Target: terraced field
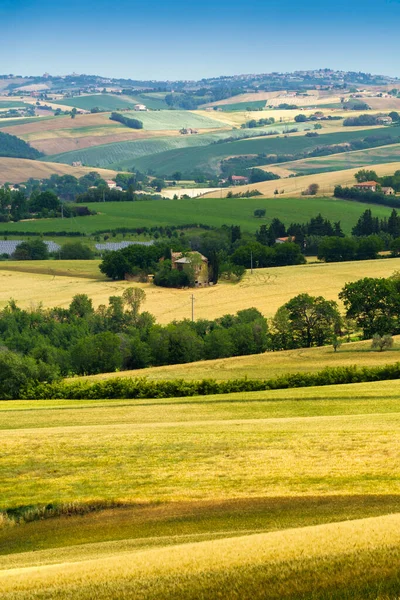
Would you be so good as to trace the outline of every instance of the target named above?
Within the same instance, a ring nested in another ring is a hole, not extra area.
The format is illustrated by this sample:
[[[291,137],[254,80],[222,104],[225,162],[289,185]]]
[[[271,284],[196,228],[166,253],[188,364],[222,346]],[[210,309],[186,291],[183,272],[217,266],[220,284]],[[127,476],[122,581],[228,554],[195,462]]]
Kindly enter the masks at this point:
[[[22,401],[0,403],[2,447],[0,462],[3,475],[1,510],[31,505],[24,513],[27,520],[47,504],[49,517],[11,526],[12,510],[0,528],[0,583],[4,600],[90,598],[148,600],[209,598],[298,600],[310,597],[322,599],[395,599],[400,586],[398,571],[400,532],[398,478],[400,451],[400,389],[398,381],[318,388],[160,400],[122,401]],[[14,514],[24,515],[21,507]]]

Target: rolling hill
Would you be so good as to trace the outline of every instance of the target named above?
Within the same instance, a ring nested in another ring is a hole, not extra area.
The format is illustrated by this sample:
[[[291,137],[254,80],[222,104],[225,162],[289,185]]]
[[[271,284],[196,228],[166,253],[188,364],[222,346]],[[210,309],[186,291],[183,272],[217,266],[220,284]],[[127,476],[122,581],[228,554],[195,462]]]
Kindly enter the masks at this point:
[[[0,157],[0,184],[9,183],[21,183],[26,181],[30,178],[41,179],[49,178],[52,174],[65,175],[72,175],[76,177],[81,177],[87,173],[94,170],[93,168],[83,167],[74,167],[65,164],[45,162],[37,160],[31,160],[25,159]],[[117,174],[114,170],[101,169],[97,170],[104,178],[113,178]]]

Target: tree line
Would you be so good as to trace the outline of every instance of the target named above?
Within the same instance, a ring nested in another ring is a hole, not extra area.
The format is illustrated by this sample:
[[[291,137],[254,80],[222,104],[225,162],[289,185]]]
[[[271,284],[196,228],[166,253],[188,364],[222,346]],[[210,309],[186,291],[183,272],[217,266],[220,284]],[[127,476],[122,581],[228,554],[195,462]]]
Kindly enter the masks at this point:
[[[43,154],[18,137],[7,133],[0,132],[0,156],[3,157],[22,158],[35,160],[43,156]]]
[[[111,296],[107,305],[102,305],[95,309],[87,295],[75,295],[68,308],[60,308],[23,310],[12,300],[0,313],[0,398],[17,397],[20,388],[30,382],[55,381],[66,376],[91,374],[169,364],[179,364],[202,360],[332,344],[337,348],[341,339],[348,339],[360,329],[365,340],[377,334],[381,337],[400,332],[400,275],[396,273],[390,278],[366,278],[345,285],[339,296],[346,309],[345,317],[341,315],[337,303],[323,298],[301,294],[286,302],[268,322],[255,307],[213,319],[175,321],[165,326],[157,324],[150,313],[140,311],[146,295],[141,288],[127,288],[122,296]]]

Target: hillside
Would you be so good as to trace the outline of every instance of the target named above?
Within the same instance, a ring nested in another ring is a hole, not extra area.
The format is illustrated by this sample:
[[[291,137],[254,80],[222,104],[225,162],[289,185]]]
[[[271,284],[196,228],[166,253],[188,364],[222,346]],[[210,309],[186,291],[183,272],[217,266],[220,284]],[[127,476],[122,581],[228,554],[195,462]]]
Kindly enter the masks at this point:
[[[400,258],[340,263],[320,263],[255,270],[253,274],[248,272],[238,284],[222,282],[213,287],[184,290],[158,287],[150,284],[139,284],[147,292],[144,308],[156,317],[157,322],[166,323],[191,317],[191,295],[195,295],[195,319],[212,319],[247,308],[256,307],[267,317],[272,317],[278,308],[297,294],[306,293],[337,301],[339,293],[345,284],[363,277],[388,277],[400,268]],[[12,297],[18,298],[18,304],[24,307],[41,303],[45,306],[68,306],[74,294],[86,294],[92,299],[95,306],[106,303],[110,296],[122,293],[131,283],[124,281],[105,280],[99,271],[96,281],[95,261],[89,261],[86,269],[84,261],[74,261],[82,264],[71,264],[69,270],[64,261],[18,261],[18,263],[8,262],[0,266],[0,307],[4,306]]]
[[[4,600],[34,597],[85,600],[119,598],[193,600],[200,597],[249,598],[300,600],[311,588],[320,600],[344,597],[360,600],[397,589],[399,552],[399,527],[397,477],[399,426],[399,382],[385,382],[188,398],[129,401],[34,401],[0,402],[2,437],[2,496],[0,510],[10,509],[5,524],[20,514],[20,525],[0,527],[0,580]],[[23,522],[36,514],[51,517]],[[388,438],[391,442],[388,461]]]
[[[120,228],[130,228],[178,225],[183,226],[197,224],[219,227],[226,225],[240,225],[243,231],[255,231],[263,224],[268,224],[275,216],[288,225],[294,221],[303,223],[320,213],[329,220],[340,221],[344,232],[349,234],[363,211],[372,205],[326,197],[306,197],[298,198],[282,196],[266,198],[253,197],[249,198],[215,198],[227,192],[228,188],[209,194],[213,197],[176,200],[155,200],[151,201],[91,203],[90,207],[98,213],[89,217],[77,217],[73,219],[51,219],[23,222],[0,223],[0,231],[17,232],[21,231],[42,233],[62,231],[83,233],[87,235],[99,231],[110,231]],[[390,215],[391,209],[383,206],[373,206],[373,214],[381,218]],[[266,218],[260,219],[254,217],[254,211],[260,208],[266,208]],[[288,180],[274,182],[284,186]],[[88,169],[102,172],[98,167]],[[79,173],[72,167],[70,173]],[[236,191],[242,191],[238,185]],[[310,178],[315,182],[315,176]]]
[[[308,175],[302,175],[298,177],[290,177],[291,173],[295,172],[296,166],[296,162],[278,164],[277,167],[268,165],[263,168],[267,171],[275,172],[283,178],[279,180],[274,180],[225,188],[219,191],[219,196],[226,197],[229,192],[236,194],[245,192],[249,190],[258,190],[263,196],[272,198],[276,189],[279,193],[279,198],[284,197],[298,197],[303,199],[302,192],[306,190],[310,184],[317,183],[319,186],[318,194],[323,195],[332,195],[336,185],[351,186],[356,183],[354,175],[358,172],[360,168],[369,165],[362,164],[356,168],[346,169],[344,165],[345,158],[343,158],[343,170],[335,170],[326,168],[324,173],[324,166],[321,166],[321,170],[316,173]],[[389,162],[385,164],[379,164],[371,163],[379,176],[393,174],[400,166],[400,162]],[[314,165],[320,164],[313,159],[309,159],[311,163],[301,162],[299,160],[300,165],[306,165],[305,170],[313,170],[312,167],[308,167],[309,164]],[[210,198],[215,196],[215,192],[211,192],[204,195],[204,198]],[[320,163],[328,168],[329,162],[329,158]],[[322,212],[325,207],[321,207]],[[400,159],[400,155],[396,158]],[[332,159],[333,164],[335,159]]]
[[[181,365],[171,365],[148,368],[144,370],[128,371],[90,376],[83,378],[93,381],[118,377],[140,377],[144,375],[151,380],[170,380],[180,378],[187,380],[198,380],[210,378],[220,381],[244,377],[251,379],[266,379],[275,378],[289,373],[308,372],[317,372],[326,367],[358,366],[363,367],[380,366],[400,362],[400,339],[397,335],[394,346],[391,350],[384,352],[371,351],[371,340],[367,341],[344,343],[336,353],[331,346],[283,351],[198,362]]]
[[[33,148],[27,143],[17,137],[0,131],[0,157],[10,157],[17,158],[36,159],[42,157],[41,153],[37,150]]]
[[[65,175],[72,175],[76,177],[81,177],[87,173],[93,171],[93,168],[83,167],[74,167],[65,164],[45,162],[37,160],[31,160],[19,158],[6,158],[0,158],[0,185],[6,183],[21,183],[26,181],[30,178],[41,179],[49,178],[52,174]],[[111,178],[115,177],[117,173],[115,171],[104,169],[95,169],[105,178]],[[14,222],[11,226],[15,226]]]

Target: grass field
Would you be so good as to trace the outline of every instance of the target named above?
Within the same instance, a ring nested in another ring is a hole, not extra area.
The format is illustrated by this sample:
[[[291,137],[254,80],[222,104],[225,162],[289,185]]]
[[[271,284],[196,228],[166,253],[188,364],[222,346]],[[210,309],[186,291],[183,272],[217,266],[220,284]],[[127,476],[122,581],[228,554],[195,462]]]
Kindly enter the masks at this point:
[[[195,290],[195,318],[211,319],[246,308],[257,307],[266,317],[272,317],[278,308],[291,298],[300,293],[309,293],[313,295],[321,295],[328,299],[337,301],[339,293],[345,284],[363,277],[387,277],[400,268],[400,258],[383,260],[326,264],[322,263],[254,270],[253,276],[248,272],[240,283],[219,283],[217,286]],[[79,293],[88,294],[95,306],[106,303],[110,295],[120,295],[131,283],[124,281],[117,282],[103,279],[100,273],[96,281],[97,261],[41,261],[19,263],[8,262],[0,265],[0,308],[13,297],[21,307],[27,307],[41,303],[45,306],[68,306],[73,296]],[[167,323],[175,319],[179,320],[191,317],[191,297],[193,290],[183,290],[162,288],[149,284],[141,284],[146,293],[144,309],[155,315],[158,322]]]
[[[35,160],[0,157],[0,184],[9,183],[21,183],[26,181],[30,178],[40,179],[49,178],[52,174],[65,175],[72,175],[76,177],[80,177],[94,170],[93,168],[83,167],[73,167],[69,165],[57,163],[46,162]],[[116,176],[117,172],[107,169],[96,169],[104,178],[112,178]],[[16,222],[11,225],[18,231],[25,228],[26,224],[20,222],[18,228],[15,228]],[[8,228],[6,226],[3,230]]]
[[[97,107],[103,111],[109,111],[127,108],[133,108],[136,102],[132,99],[122,98],[118,96],[107,94],[95,94],[93,95],[79,96],[62,100],[57,100],[57,105],[60,105],[68,107],[75,107],[75,108],[89,111],[93,108]]]
[[[372,133],[380,132],[382,128],[349,131],[345,130],[333,133],[325,133],[316,138],[310,138],[296,134],[286,137],[254,137],[250,139],[216,143],[212,143],[228,136],[228,132],[188,136],[179,136],[166,139],[108,144],[80,151],[63,153],[48,157],[51,161],[68,163],[79,160],[86,165],[114,168],[122,167],[126,168],[134,166],[144,172],[151,168],[158,174],[169,175],[177,170],[190,173],[197,169],[212,172],[216,171],[220,160],[229,157],[252,154],[294,154],[306,150],[310,150],[322,144],[338,144],[365,137]],[[243,137],[246,133],[240,130],[236,132],[229,132],[229,137]],[[393,136],[400,135],[400,127],[389,129]],[[252,130],[252,135],[258,136],[259,132]],[[157,161],[153,159],[157,152]]]
[[[298,160],[279,164],[277,168],[283,168],[287,169],[293,173],[304,175],[332,171],[338,171],[343,169],[358,168],[371,166],[375,169],[375,165],[394,163],[392,166],[393,171],[399,168],[400,160],[400,144],[395,144],[376,148],[349,152],[322,157]],[[267,171],[271,169],[270,164],[263,167]]]
[[[344,127],[343,130],[335,133],[325,133],[316,138],[297,135],[276,138],[262,137],[256,139],[244,140],[215,144],[205,147],[179,148],[160,153],[155,163],[150,155],[136,160],[135,164],[142,172],[152,167],[157,174],[170,174],[177,170],[184,173],[193,171],[193,164],[197,168],[211,173],[218,170],[219,161],[228,157],[256,154],[278,155],[295,154],[306,150],[310,151],[320,145],[342,144],[354,140],[364,138],[371,134],[376,134],[380,132],[381,128],[370,130],[353,131],[347,132]],[[400,126],[389,130],[394,137],[400,134]]]
[[[400,385],[397,381],[353,385],[161,400],[121,401],[70,401],[0,402],[2,493],[0,509],[31,505],[31,513],[36,506],[59,503],[83,508],[96,502],[107,509],[86,514],[56,517],[0,528],[0,577],[2,596],[5,600],[58,599],[170,599],[247,598],[395,599],[400,587],[398,572],[400,532],[398,469],[400,454]]]
[[[374,216],[381,217],[390,216],[391,208],[331,198],[302,197],[298,198],[280,196],[276,198],[215,198],[216,194],[228,193],[226,188],[218,192],[212,192],[212,198],[199,197],[195,199],[140,201],[136,202],[90,203],[91,209],[97,211],[97,215],[67,219],[44,219],[21,222],[0,223],[0,231],[17,232],[21,231],[42,233],[59,231],[78,232],[89,234],[99,231],[108,231],[121,227],[133,228],[158,226],[198,224],[219,227],[223,225],[240,225],[243,231],[256,231],[262,224],[269,223],[275,216],[288,225],[293,221],[304,223],[321,212],[325,218],[340,222],[345,233],[349,233],[362,213],[367,208],[372,208]],[[254,217],[254,209],[266,208],[266,218],[258,219]],[[284,180],[275,184],[279,183],[279,189],[286,189],[286,184],[292,180]],[[71,172],[66,165],[58,165],[61,172]],[[251,186],[263,189],[268,187],[264,183]],[[56,172],[50,163],[47,173]],[[298,182],[297,193],[304,189]],[[73,174],[79,174],[79,168],[73,168]],[[308,176],[302,179],[310,179],[314,182],[316,177]],[[103,172],[96,167],[97,172]]]
[[[220,121],[206,117],[202,114],[198,114],[194,111],[174,110],[161,110],[163,111],[133,112],[126,113],[127,117],[132,117],[142,121],[144,129],[153,130],[178,130],[185,127],[200,129],[214,129],[227,127],[226,123],[221,119]]]
[[[338,367],[347,366],[372,367],[395,363],[400,361],[400,339],[396,336],[394,347],[388,352],[379,352],[371,349],[371,340],[367,341],[344,343],[336,353],[331,346],[275,352],[269,352],[262,354],[204,361],[181,365],[172,365],[149,368],[145,370],[128,371],[96,375],[82,378],[94,381],[117,377],[140,377],[144,375],[151,380],[169,380],[180,378],[187,380],[198,380],[210,378],[220,381],[247,377],[251,379],[267,379],[279,377],[289,373],[308,372],[317,372],[326,367]]]

